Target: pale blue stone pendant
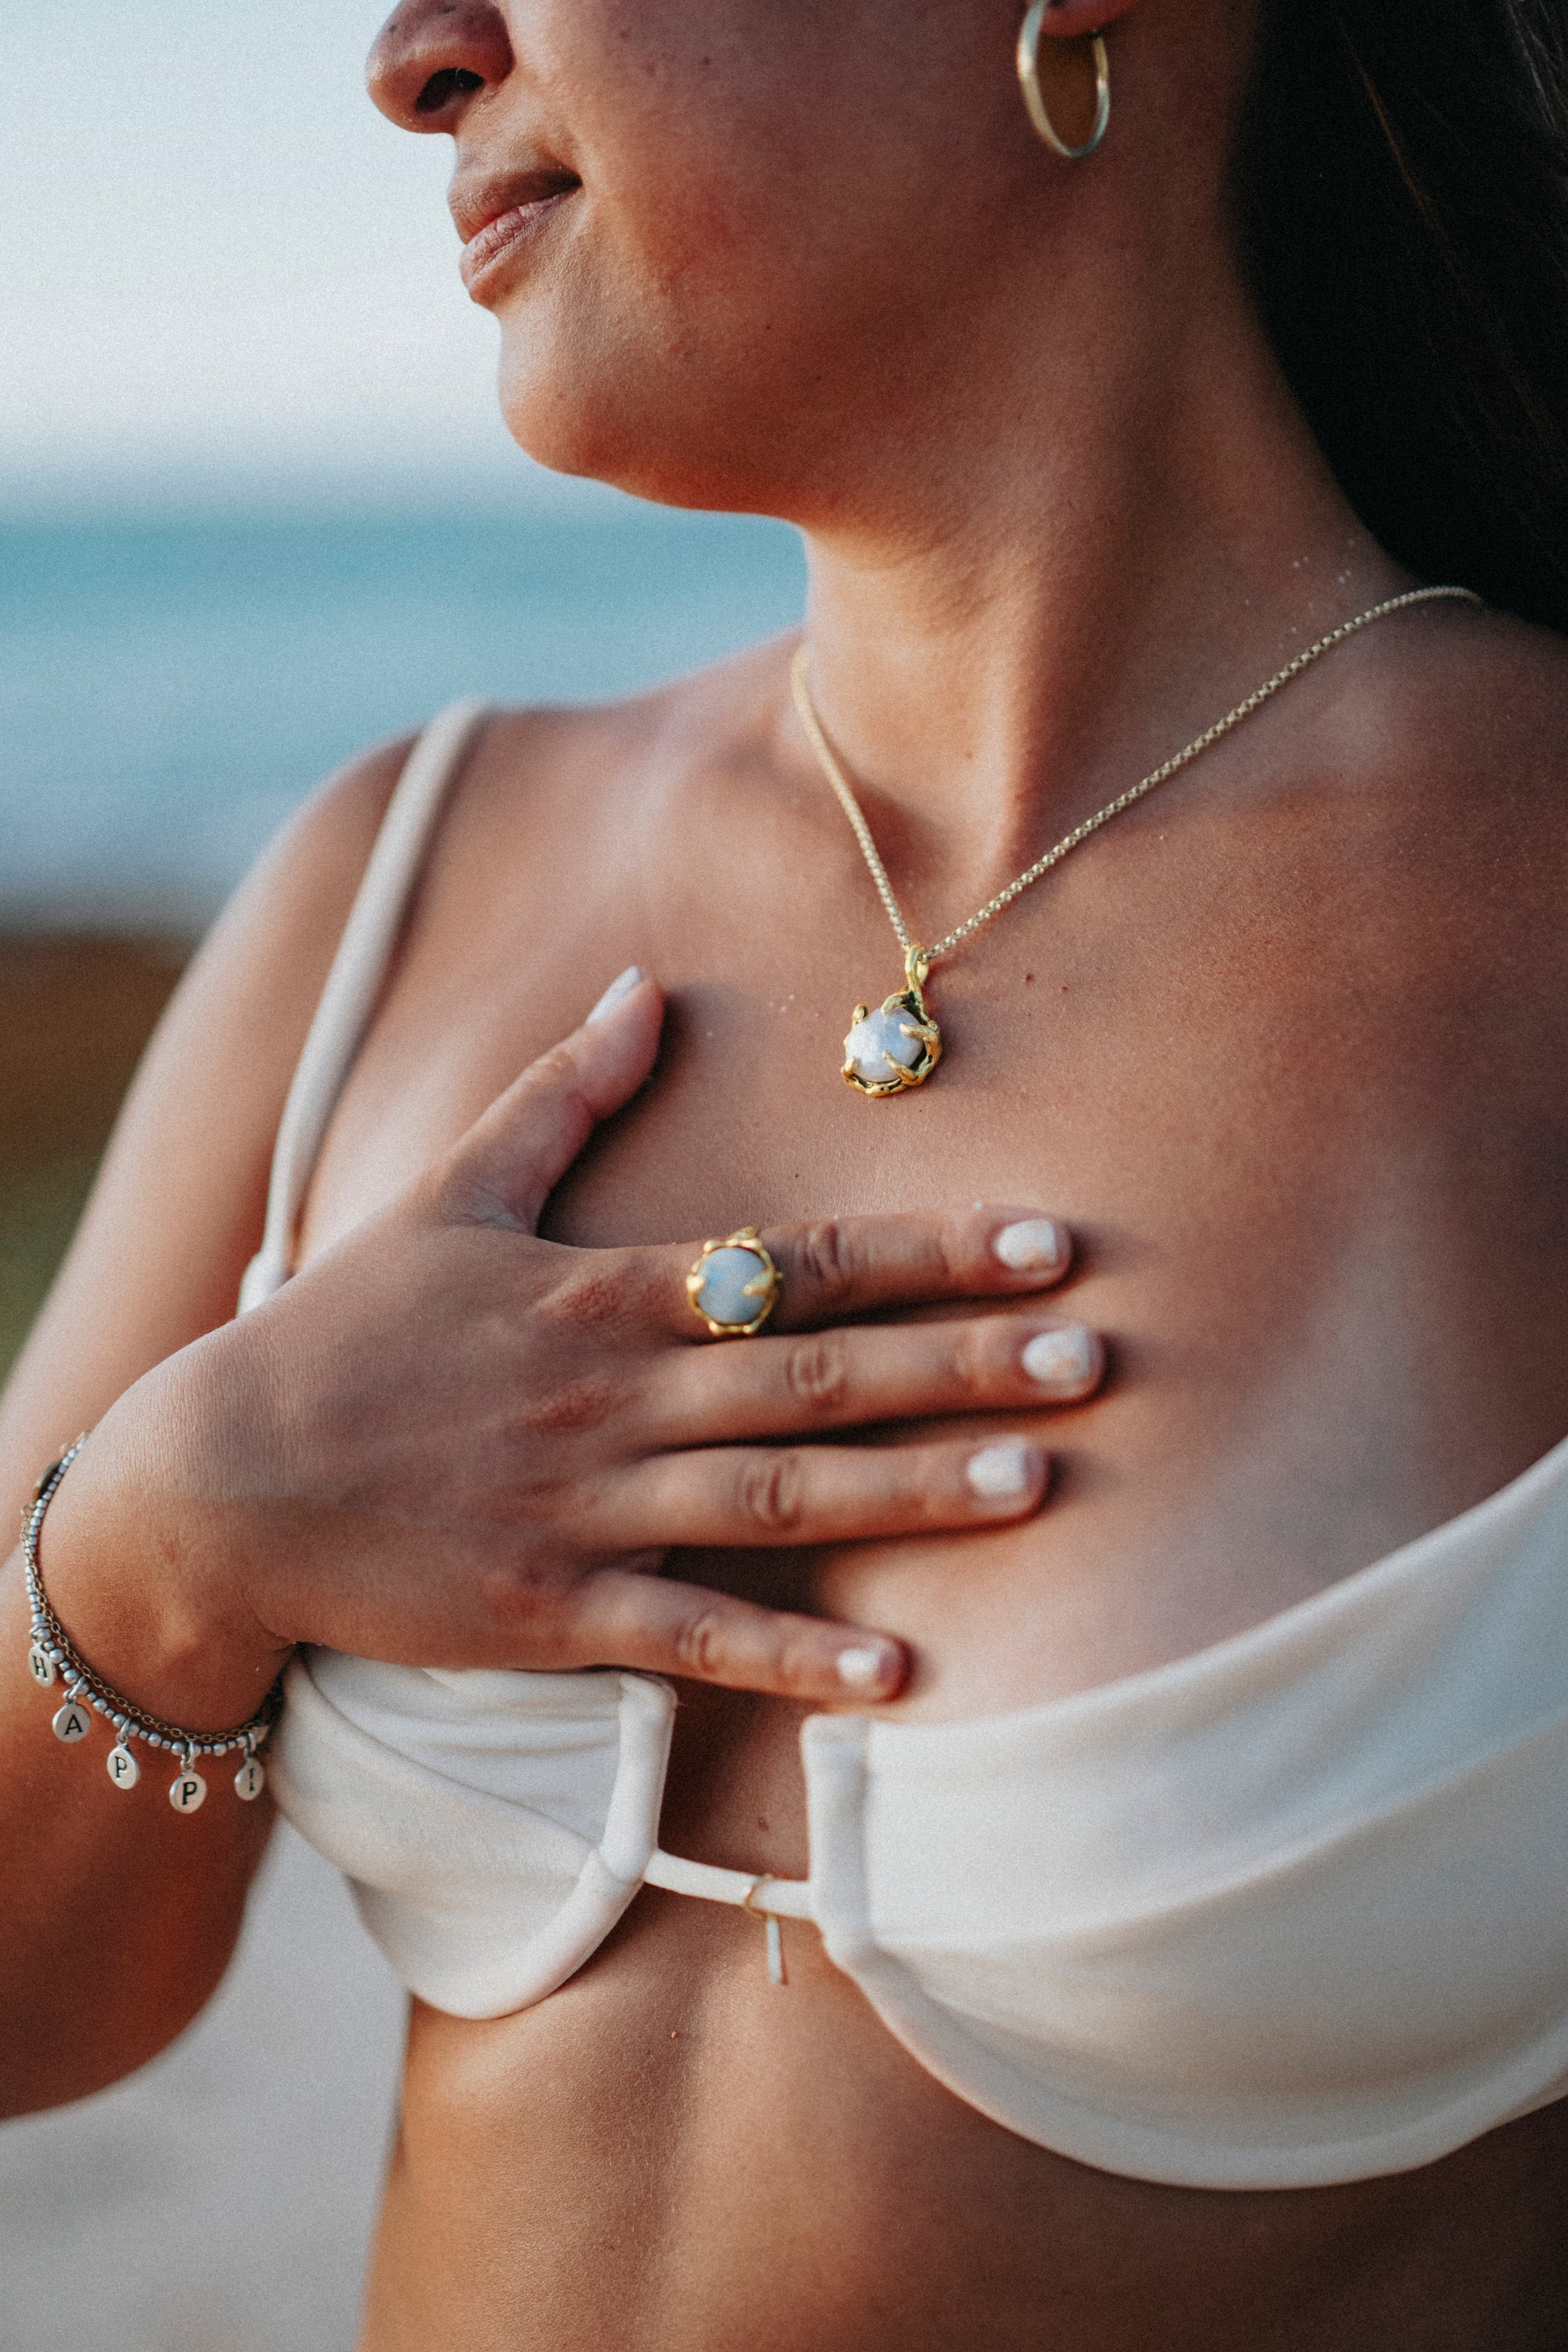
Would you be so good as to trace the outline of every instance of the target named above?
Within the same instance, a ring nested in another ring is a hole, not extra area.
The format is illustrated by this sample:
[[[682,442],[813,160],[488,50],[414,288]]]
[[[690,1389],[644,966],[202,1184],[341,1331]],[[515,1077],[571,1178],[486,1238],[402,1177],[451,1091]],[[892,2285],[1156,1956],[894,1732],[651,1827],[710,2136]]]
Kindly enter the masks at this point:
[[[844,1080],[860,1092],[875,1098],[896,1095],[924,1083],[937,1066],[943,1049],[940,1030],[925,1005],[922,991],[929,971],[929,957],[917,946],[906,952],[906,985],[874,1011],[866,1003],[858,1004],[845,1044]]]

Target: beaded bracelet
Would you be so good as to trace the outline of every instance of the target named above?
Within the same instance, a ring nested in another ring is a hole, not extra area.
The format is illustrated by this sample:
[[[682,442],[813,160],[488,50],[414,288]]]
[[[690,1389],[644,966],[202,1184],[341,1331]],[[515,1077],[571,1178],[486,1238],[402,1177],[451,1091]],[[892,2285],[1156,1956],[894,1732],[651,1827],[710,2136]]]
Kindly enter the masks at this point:
[[[118,1789],[130,1790],[140,1780],[140,1768],[129,1744],[133,1738],[178,1756],[179,1768],[169,1791],[169,1802],[178,1813],[194,1813],[205,1801],[207,1784],[195,1766],[197,1756],[218,1756],[243,1748],[244,1760],[233,1781],[238,1798],[252,1801],[265,1786],[266,1772],[256,1753],[281,1710],[281,1680],[274,1684],[256,1716],[232,1730],[207,1734],[187,1731],[145,1711],[101,1679],[75,1649],[45,1594],[38,1555],[39,1532],[51,1499],[86,1441],[85,1433],[43,1474],[23,1515],[22,1541],[31,1618],[28,1665],[35,1682],[47,1689],[64,1678],[65,1700],[51,1719],[55,1737],[68,1746],[87,1738],[90,1726],[89,1708],[105,1717],[118,1736],[107,1761],[108,1775]]]

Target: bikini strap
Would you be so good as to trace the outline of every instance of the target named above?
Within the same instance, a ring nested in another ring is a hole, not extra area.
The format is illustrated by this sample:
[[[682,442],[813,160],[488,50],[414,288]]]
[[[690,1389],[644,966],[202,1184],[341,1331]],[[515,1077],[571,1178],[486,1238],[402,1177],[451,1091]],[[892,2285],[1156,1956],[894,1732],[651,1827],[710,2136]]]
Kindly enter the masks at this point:
[[[243,1313],[272,1296],[292,1273],[294,1245],[300,1210],[327,1126],[359,1049],[445,797],[489,709],[479,701],[456,702],[427,724],[410,751],[385,813],[293,1076],[274,1149],[262,1247],[246,1270],[237,1311]]]

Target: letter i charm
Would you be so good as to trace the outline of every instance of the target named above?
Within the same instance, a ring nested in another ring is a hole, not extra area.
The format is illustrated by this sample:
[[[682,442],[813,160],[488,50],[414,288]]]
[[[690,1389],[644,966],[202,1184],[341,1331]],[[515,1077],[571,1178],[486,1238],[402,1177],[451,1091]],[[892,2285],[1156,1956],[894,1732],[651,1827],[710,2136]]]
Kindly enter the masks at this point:
[[[258,1796],[266,1783],[266,1769],[254,1753],[253,1745],[247,1740],[244,1760],[235,1776],[234,1785],[237,1796],[244,1801],[252,1801]]]

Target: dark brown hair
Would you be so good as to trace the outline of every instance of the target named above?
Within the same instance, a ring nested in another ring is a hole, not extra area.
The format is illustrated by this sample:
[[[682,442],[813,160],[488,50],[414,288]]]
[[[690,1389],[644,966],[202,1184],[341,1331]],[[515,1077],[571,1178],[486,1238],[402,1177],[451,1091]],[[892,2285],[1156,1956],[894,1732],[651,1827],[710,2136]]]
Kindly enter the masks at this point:
[[[1459,582],[1511,612],[1568,633],[1568,0],[1262,0],[1258,65],[1238,156],[1240,215],[1252,278],[1268,330],[1308,418],[1348,498],[1387,551],[1423,579]]]

